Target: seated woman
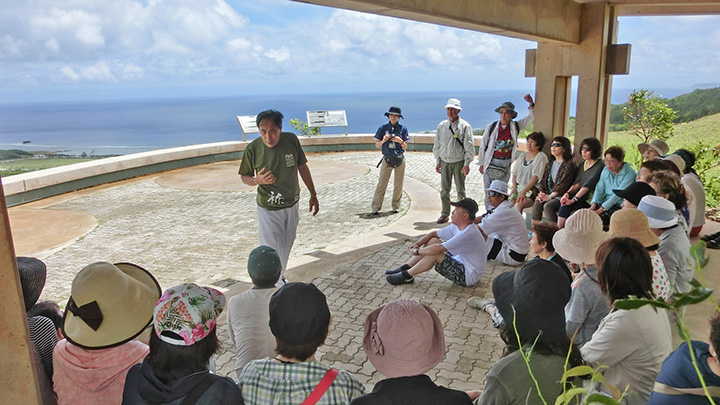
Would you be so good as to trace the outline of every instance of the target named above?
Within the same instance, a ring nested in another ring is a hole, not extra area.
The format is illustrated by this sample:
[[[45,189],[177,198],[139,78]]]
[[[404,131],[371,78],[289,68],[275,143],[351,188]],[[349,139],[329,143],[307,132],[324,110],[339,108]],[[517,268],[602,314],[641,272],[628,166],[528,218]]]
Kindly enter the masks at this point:
[[[220,343],[216,333],[216,319],[225,306],[225,298],[222,293],[214,289],[193,284],[182,284],[165,291],[154,308],[153,329],[150,335],[150,352],[143,362],[132,367],[127,374],[123,394],[123,404],[178,404],[183,403],[214,404],[244,404],[239,387],[231,378],[216,376],[208,371],[208,363],[211,356],[219,350]],[[194,401],[186,400],[194,397]]]
[[[602,171],[598,182],[595,189],[591,203],[590,210],[599,215],[603,223],[603,229],[607,231],[611,215],[616,211],[621,208],[622,202],[622,198],[614,194],[613,189],[624,189],[634,182],[637,175],[636,171],[624,160],[625,155],[623,149],[617,146],[612,146],[605,151],[604,156],[605,167]]]
[[[694,365],[696,363],[706,385],[711,391],[715,403],[720,402],[720,360],[717,355],[720,350],[720,316],[717,312],[710,322],[710,344],[692,339],[690,348],[685,341],[664,361],[647,405],[671,405],[680,403],[686,405],[702,405],[710,403],[706,397]],[[691,358],[690,349],[694,354],[694,359]]]
[[[539,193],[534,202],[532,216],[532,222],[536,223],[542,220],[543,210],[549,222],[557,222],[557,209],[551,206],[544,210],[546,203],[554,199],[558,200],[567,192],[575,178],[577,167],[572,158],[572,154],[570,141],[564,136],[554,137],[551,143],[551,156],[539,185]]]
[[[555,199],[546,203],[545,210],[552,210],[556,212],[558,218],[557,223],[560,230],[564,227],[566,219],[576,210],[590,207],[588,201],[598,181],[603,168],[603,163],[599,158],[603,149],[600,143],[596,138],[591,137],[583,140],[580,145],[580,154],[583,159],[583,164],[578,167],[574,182],[567,191],[559,200]]]
[[[694,197],[692,204],[696,213],[693,222],[689,224],[690,228],[690,237],[697,236],[700,232],[705,223],[705,213],[706,196],[703,184],[697,173],[693,167],[696,160],[694,153],[686,149],[678,149],[673,153],[680,156],[685,161],[685,168],[681,180],[686,190],[691,190]]]
[[[655,159],[651,160],[642,162],[638,171],[637,178],[636,178],[638,182],[643,182],[648,183],[648,179],[650,175],[656,172],[664,170],[669,170],[668,166],[665,160],[661,159]]]
[[[660,139],[654,139],[647,143],[642,143],[637,146],[637,148],[641,155],[642,155],[643,161],[647,161],[652,160],[667,154],[669,150],[669,147],[666,142]]]
[[[372,392],[354,399],[350,404],[355,405],[371,404],[376,405],[409,404],[426,405],[443,404],[471,404],[471,398],[467,393],[436,385],[426,373],[437,365],[444,357],[446,349],[442,324],[436,313],[429,307],[417,301],[405,299],[398,299],[372,312],[366,318],[364,326],[363,348],[372,365],[387,378],[376,383]]]
[[[552,403],[564,389],[560,382],[568,354],[568,348],[571,348],[568,369],[582,364],[582,360],[575,345],[571,345],[565,331],[564,308],[571,294],[566,277],[555,265],[546,260],[536,258],[529,262],[519,270],[507,271],[495,278],[492,287],[498,310],[506,321],[501,326],[501,336],[506,345],[503,357],[493,364],[486,377],[485,387],[475,404],[533,404]],[[530,371],[521,353],[533,347],[529,362]]]
[[[627,389],[627,397],[623,403],[632,404],[646,404],[663,361],[672,350],[670,325],[666,313],[649,305],[630,310],[614,309],[606,316],[593,336],[581,349],[582,356],[590,365],[609,367],[603,371],[605,381],[623,391]],[[633,296],[639,298],[654,299],[652,291],[652,262],[647,252],[639,242],[631,238],[612,238],[601,245],[597,250],[596,259],[599,265],[599,283],[611,302]],[[600,390],[606,390],[606,386],[601,386]]]
[[[687,209],[688,201],[685,190],[678,175],[670,171],[666,170],[653,173],[648,179],[648,183],[655,191],[656,195],[672,202],[675,208],[678,219],[678,224],[689,238],[690,230],[688,223],[689,213]]]
[[[511,191],[510,202],[521,212],[532,205],[538,193],[537,183],[543,175],[545,167],[548,161],[547,157],[542,150],[545,143],[545,138],[542,132],[532,132],[527,137],[526,143],[527,147],[527,151],[519,156],[513,164],[511,172]]]

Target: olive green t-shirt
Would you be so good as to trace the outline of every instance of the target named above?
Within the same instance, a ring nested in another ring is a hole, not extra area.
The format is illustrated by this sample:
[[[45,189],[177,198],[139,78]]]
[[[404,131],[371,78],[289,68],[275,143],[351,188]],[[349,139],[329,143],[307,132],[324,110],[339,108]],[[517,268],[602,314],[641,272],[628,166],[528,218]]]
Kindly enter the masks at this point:
[[[307,159],[297,137],[292,133],[282,131],[278,143],[272,148],[267,147],[260,137],[251,142],[245,149],[239,170],[239,174],[253,176],[263,168],[270,171],[275,177],[275,183],[257,186],[257,205],[270,210],[277,210],[293,206],[299,199],[298,167],[306,164]]]

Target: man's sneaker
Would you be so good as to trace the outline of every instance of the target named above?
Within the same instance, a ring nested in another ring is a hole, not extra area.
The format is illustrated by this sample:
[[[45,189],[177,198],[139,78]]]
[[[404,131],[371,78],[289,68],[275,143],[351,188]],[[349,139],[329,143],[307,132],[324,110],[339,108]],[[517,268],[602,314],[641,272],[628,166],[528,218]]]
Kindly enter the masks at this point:
[[[399,267],[391,270],[387,270],[386,269],[385,274],[388,275],[399,273],[403,271],[402,267]]]
[[[494,299],[474,297],[472,297],[467,300],[467,304],[469,307],[478,309],[484,311],[490,306],[495,306],[495,303]]]
[[[391,284],[392,285],[397,285],[413,283],[414,282],[414,278],[415,277],[411,276],[407,279],[402,271],[401,272],[388,275],[386,277],[387,282]]]

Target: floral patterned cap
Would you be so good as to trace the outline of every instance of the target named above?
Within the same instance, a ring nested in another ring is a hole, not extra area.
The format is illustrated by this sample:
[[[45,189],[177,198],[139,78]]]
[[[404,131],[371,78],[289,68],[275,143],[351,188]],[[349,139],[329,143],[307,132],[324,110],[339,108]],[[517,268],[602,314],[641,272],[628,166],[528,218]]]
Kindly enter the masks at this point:
[[[190,346],[206,337],[215,328],[217,316],[222,312],[226,302],[225,296],[219,291],[208,287],[201,287],[193,283],[179,285],[166,290],[157,303],[154,310],[153,323],[156,335],[163,341],[170,344],[180,346]]]

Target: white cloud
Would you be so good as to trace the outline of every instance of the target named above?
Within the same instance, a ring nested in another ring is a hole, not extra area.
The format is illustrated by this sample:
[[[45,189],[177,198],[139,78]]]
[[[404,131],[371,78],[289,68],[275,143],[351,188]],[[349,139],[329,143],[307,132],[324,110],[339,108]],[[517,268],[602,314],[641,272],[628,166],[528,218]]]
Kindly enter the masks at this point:
[[[47,40],[44,45],[49,50],[54,54],[58,54],[60,52],[61,48],[57,39],[53,37]]]
[[[117,81],[108,64],[103,61],[99,61],[93,65],[85,66],[77,70],[74,69],[68,66],[63,66],[60,70],[61,74],[71,81],[108,82],[117,82]]]
[[[135,80],[139,79],[143,77],[144,73],[143,69],[139,66],[134,64],[129,64],[124,66],[121,70],[121,77],[126,80]]]
[[[4,34],[0,39],[0,60],[10,60],[19,59],[22,55],[23,42],[19,39],[15,37],[8,34]]]
[[[290,52],[287,48],[283,47],[282,48],[269,50],[266,52],[266,56],[273,60],[277,62],[284,62],[290,60]]]

